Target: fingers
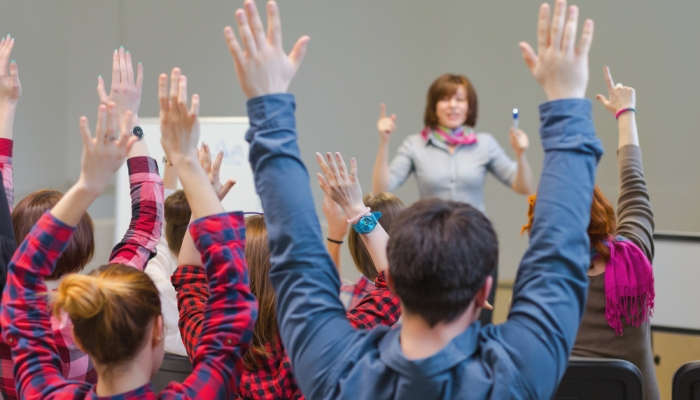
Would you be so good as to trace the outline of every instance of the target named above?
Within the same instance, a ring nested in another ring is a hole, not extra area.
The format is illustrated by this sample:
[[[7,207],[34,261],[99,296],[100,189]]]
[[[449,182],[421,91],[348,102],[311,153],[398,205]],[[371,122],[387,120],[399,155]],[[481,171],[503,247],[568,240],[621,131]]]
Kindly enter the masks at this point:
[[[357,168],[358,170],[357,163],[357,159],[354,157],[352,157],[350,161],[350,174],[353,181],[354,182],[358,181],[357,180]]]
[[[331,197],[329,184],[328,183],[326,179],[322,173],[317,173],[317,177],[319,182],[319,185],[321,189],[327,197]]]
[[[340,178],[344,181],[346,180],[348,176],[347,172],[346,165],[343,158],[341,153],[337,152],[336,151],[334,160],[338,168],[338,174]]]
[[[243,59],[243,55],[242,50],[233,32],[233,29],[229,26],[224,27],[224,33],[225,39],[227,43],[228,48],[234,60],[237,71],[239,70],[241,61]]]
[[[339,169],[335,159],[330,152],[326,152],[326,162],[330,169],[330,171],[332,175],[333,180],[336,182],[340,182],[341,178],[340,177]],[[331,182],[333,181],[328,180]]]
[[[101,103],[106,103],[110,101],[109,97],[106,92],[103,78],[102,78],[100,74],[98,77],[97,92],[99,99]]]
[[[97,121],[95,131],[97,142],[101,143],[105,142],[106,134],[106,121],[107,107],[105,104],[101,104],[98,106],[98,110]]]
[[[82,141],[84,145],[85,146],[89,146],[92,142],[92,138],[91,133],[89,127],[89,122],[87,117],[85,116],[81,116],[79,121],[79,125]]]
[[[170,77],[169,105],[170,108],[173,108],[177,106],[177,101],[179,88],[180,74],[180,69],[176,67],[172,69]]]
[[[562,41],[562,51],[568,53],[574,51],[575,47],[574,43],[575,43],[578,21],[578,15],[579,11],[577,6],[573,5],[569,7],[567,20]]]
[[[576,51],[579,56],[587,56],[589,52],[594,33],[594,23],[592,19],[587,19],[584,23],[582,34],[577,47]]]
[[[537,35],[538,37],[538,53],[543,52],[545,48],[549,45],[550,35],[550,7],[548,3],[543,3],[540,7],[538,21]]]
[[[9,65],[9,74],[12,79],[13,79],[13,83],[17,86],[21,85],[20,84],[19,79],[19,71],[17,63],[13,60],[12,60]]]
[[[223,151],[219,151],[215,160],[212,166],[212,175],[216,177],[218,179],[220,172],[221,165],[223,160]],[[208,152],[208,147],[207,150]]]
[[[606,108],[610,105],[610,101],[604,95],[600,94],[598,94],[597,96],[596,94],[596,99],[603,104]]]
[[[262,22],[260,17],[256,6],[254,0],[246,0],[244,3],[244,8],[246,12],[247,19],[250,25],[254,40],[257,47],[259,48],[263,46],[266,40]]]
[[[383,103],[381,103],[380,106],[380,111],[379,118],[381,119],[386,117],[386,105]]]
[[[302,62],[307,50],[308,44],[310,37],[305,35],[298,39],[289,55],[289,58],[292,62],[296,69]]]
[[[604,66],[603,71],[604,69],[604,76],[608,90],[612,90],[615,85],[614,82],[613,78],[612,78],[610,69],[608,66]]]
[[[257,47],[254,40],[253,35],[250,28],[248,24],[248,20],[246,14],[242,9],[238,9],[235,14],[238,22],[239,34],[242,40],[243,44],[243,50],[247,53],[248,57],[255,58],[257,57]]]
[[[534,75],[534,71],[537,61],[537,56],[532,48],[529,44],[525,42],[521,42],[519,45],[522,55],[523,59],[527,66]]]
[[[561,46],[563,29],[565,20],[566,8],[566,0],[556,0],[554,11],[551,23],[550,32],[550,45],[556,49],[559,49]]]
[[[191,99],[190,116],[192,118],[197,118],[199,114],[200,106],[200,99],[198,94],[194,94]]]
[[[128,80],[127,66],[126,59],[125,50],[123,46],[121,46],[118,51],[119,59],[119,71],[120,77],[118,82],[122,85],[126,85],[129,83]],[[112,84],[114,87],[114,82]]]
[[[167,112],[169,108],[168,95],[168,76],[164,73],[160,73],[158,80],[158,96],[161,112]]]
[[[138,62],[137,65],[136,86],[137,89],[139,94],[141,94],[143,85],[143,64],[140,62]]]
[[[329,178],[329,179],[334,175],[331,171],[331,169],[322,155],[318,152],[315,154],[317,162],[318,163],[324,176]],[[325,182],[327,182],[327,179],[324,179]]]
[[[280,19],[278,6],[276,2],[272,0],[268,2],[266,7],[267,11],[267,16],[268,30],[267,39],[269,44],[275,47],[282,48],[282,40],[281,23]]]
[[[125,62],[126,66],[125,69],[126,79],[127,83],[131,86],[135,86],[135,80],[132,59],[132,57],[129,51],[125,51]]]
[[[188,115],[187,102],[187,78],[184,74],[179,77],[178,87],[177,106],[179,111],[181,115]]]
[[[231,180],[228,180],[222,187],[219,193],[219,198],[222,199],[224,198],[235,184],[235,181]]]
[[[5,75],[7,68],[8,60],[10,57],[15,41],[8,33],[0,43],[0,76]]]
[[[111,85],[111,89],[120,83],[120,67],[118,50],[115,49],[113,53],[112,72]]]

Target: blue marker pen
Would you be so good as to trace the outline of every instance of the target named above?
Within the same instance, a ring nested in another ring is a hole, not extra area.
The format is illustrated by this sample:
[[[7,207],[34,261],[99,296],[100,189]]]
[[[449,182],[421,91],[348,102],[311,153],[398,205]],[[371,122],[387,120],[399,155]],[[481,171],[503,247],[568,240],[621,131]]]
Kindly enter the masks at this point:
[[[517,130],[519,125],[519,112],[518,108],[513,108],[512,112],[513,124],[513,128]]]

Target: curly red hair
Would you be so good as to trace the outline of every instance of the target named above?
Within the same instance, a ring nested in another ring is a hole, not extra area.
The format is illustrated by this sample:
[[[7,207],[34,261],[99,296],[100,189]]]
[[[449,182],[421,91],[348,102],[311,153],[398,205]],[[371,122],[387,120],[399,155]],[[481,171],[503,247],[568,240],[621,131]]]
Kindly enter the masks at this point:
[[[610,257],[610,253],[608,248],[604,242],[614,234],[616,230],[616,224],[615,211],[609,201],[603,194],[599,187],[596,185],[593,192],[593,199],[591,207],[591,219],[587,230],[591,245],[606,263]],[[530,232],[533,222],[536,199],[536,195],[532,194],[529,198],[528,223],[522,227],[521,233]]]

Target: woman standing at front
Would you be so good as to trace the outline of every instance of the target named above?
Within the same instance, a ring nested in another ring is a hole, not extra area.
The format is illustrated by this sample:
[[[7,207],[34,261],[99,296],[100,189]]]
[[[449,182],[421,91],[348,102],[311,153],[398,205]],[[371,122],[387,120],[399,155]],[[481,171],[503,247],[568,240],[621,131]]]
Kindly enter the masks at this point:
[[[443,74],[432,83],[428,91],[422,132],[405,138],[392,162],[388,162],[389,135],[395,130],[396,115],[387,116],[385,104],[381,105],[380,117],[377,124],[380,139],[373,175],[373,193],[392,192],[404,183],[411,174],[416,174],[420,198],[435,197],[467,203],[485,213],[484,194],[485,173],[490,172],[500,181],[521,195],[530,195],[535,191],[531,169],[525,155],[529,142],[524,131],[512,128],[510,134],[511,145],[516,155],[516,162],[509,158],[491,134],[474,132],[478,110],[477,94],[470,81],[463,75]],[[483,324],[491,323],[492,311],[483,311],[480,319]],[[489,295],[489,300],[493,305],[495,298],[495,289]],[[494,270],[493,279],[497,282],[497,270]]]
[[[373,193],[393,191],[402,185],[411,174],[415,174],[418,185],[420,198],[434,197],[465,202],[484,212],[484,183],[487,171],[492,173],[496,178],[519,194],[528,195],[534,193],[534,184],[531,170],[525,155],[529,140],[523,131],[511,129],[511,144],[516,155],[516,162],[509,158],[491,134],[474,132],[478,109],[477,95],[471,83],[464,75],[444,74],[437,78],[429,88],[424,116],[424,128],[420,134],[411,135],[405,139],[391,163],[388,162],[389,137],[395,128],[396,115],[386,116],[386,110],[383,104],[377,125],[380,138],[373,176]]]

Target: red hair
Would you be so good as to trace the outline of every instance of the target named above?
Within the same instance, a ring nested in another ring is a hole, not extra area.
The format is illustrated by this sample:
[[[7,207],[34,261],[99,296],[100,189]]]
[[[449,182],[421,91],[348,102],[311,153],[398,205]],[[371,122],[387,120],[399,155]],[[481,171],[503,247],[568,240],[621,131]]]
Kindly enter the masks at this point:
[[[603,194],[599,187],[596,185],[593,192],[593,198],[591,208],[591,216],[587,232],[590,240],[590,244],[602,258],[606,263],[610,257],[610,253],[608,248],[604,242],[614,234],[616,229],[616,223],[615,212],[611,204]],[[521,233],[530,232],[534,216],[534,211],[536,200],[536,195],[531,195],[528,199],[529,203],[528,218],[528,223],[522,227]]]

